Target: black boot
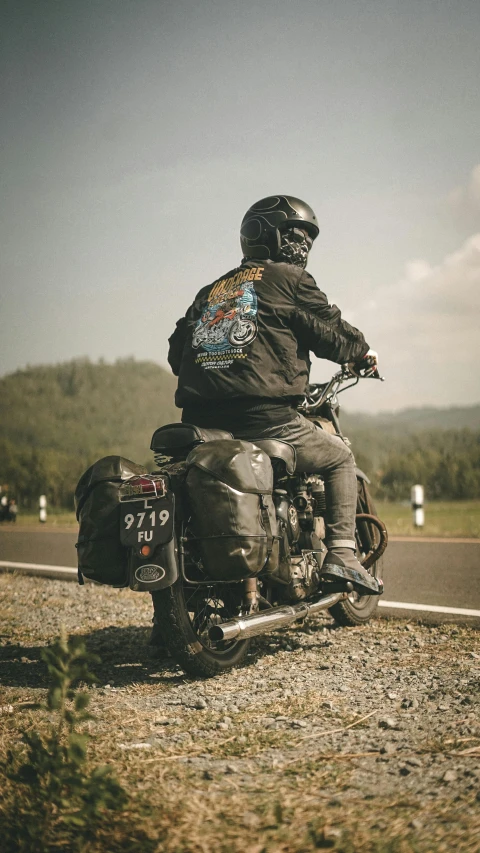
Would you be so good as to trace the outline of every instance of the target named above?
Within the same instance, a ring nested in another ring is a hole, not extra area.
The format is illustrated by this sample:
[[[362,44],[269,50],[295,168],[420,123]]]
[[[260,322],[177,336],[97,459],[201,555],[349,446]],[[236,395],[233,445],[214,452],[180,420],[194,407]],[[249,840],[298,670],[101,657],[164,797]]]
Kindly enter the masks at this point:
[[[343,582],[350,582],[358,593],[362,595],[379,595],[383,593],[383,582],[369,574],[362,566],[355,556],[353,549],[337,547],[329,550],[322,566],[321,575],[322,579],[336,583]]]

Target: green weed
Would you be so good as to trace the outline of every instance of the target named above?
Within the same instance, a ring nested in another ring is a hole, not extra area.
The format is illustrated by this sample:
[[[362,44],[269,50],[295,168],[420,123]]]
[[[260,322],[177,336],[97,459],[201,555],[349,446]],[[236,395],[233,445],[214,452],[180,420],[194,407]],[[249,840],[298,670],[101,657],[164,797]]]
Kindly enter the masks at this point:
[[[0,806],[1,822],[4,828],[3,850],[7,853],[44,853],[54,850],[84,851],[94,838],[107,813],[123,809],[127,801],[126,793],[115,777],[110,766],[99,766],[90,771],[87,765],[87,745],[89,737],[84,724],[93,717],[87,711],[89,698],[86,692],[77,689],[78,681],[88,684],[97,680],[88,668],[90,663],[99,662],[99,658],[87,652],[84,643],[78,638],[68,639],[63,630],[61,635],[51,647],[42,650],[42,658],[47,666],[51,681],[46,703],[35,707],[48,713],[49,722],[45,731],[23,730],[20,745],[9,750],[3,769],[9,783]]]

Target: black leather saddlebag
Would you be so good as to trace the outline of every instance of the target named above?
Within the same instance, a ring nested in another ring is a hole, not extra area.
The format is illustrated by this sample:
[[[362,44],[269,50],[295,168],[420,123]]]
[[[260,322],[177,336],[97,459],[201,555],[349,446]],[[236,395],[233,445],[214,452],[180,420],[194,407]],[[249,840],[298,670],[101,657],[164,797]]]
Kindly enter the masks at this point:
[[[214,579],[229,581],[257,575],[264,568],[273,571],[278,565],[279,544],[274,506],[272,497],[273,481],[273,471],[269,457],[259,448],[247,441],[235,440],[215,440],[196,447],[187,457],[188,470],[186,480],[188,498],[192,514],[192,521],[189,526],[197,545],[206,572]]]
[[[79,537],[76,545],[78,558],[79,580],[84,576],[99,583],[117,586],[128,585],[127,568],[128,549],[120,544],[120,508],[119,489],[126,480],[146,473],[146,468],[119,456],[108,456],[99,460],[84,473],[77,486],[75,494],[75,507],[77,519],[79,523]]]

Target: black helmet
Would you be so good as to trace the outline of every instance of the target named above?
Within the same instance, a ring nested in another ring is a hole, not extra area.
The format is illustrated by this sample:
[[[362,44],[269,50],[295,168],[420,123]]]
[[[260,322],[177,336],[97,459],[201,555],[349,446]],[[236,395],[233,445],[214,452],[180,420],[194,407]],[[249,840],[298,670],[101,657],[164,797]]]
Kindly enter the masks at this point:
[[[306,230],[312,242],[319,235],[319,230],[317,218],[311,207],[301,200],[291,196],[281,195],[265,198],[252,205],[243,218],[240,231],[241,247],[245,258],[269,259],[274,260],[280,257],[282,241],[281,233],[296,225]]]

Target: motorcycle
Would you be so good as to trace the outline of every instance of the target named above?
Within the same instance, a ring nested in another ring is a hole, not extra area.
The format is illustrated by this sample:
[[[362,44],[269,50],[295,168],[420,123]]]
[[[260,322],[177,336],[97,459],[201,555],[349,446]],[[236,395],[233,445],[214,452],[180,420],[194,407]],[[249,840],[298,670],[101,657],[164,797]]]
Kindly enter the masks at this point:
[[[244,662],[252,638],[327,610],[339,625],[358,626],[370,621],[378,605],[378,595],[359,595],[350,584],[342,587],[322,581],[321,570],[326,551],[324,518],[328,508],[322,476],[295,472],[294,448],[280,440],[259,440],[252,443],[233,441],[231,435],[220,430],[203,430],[183,423],[160,427],[154,434],[151,445],[158,468],[153,474],[128,477],[120,486],[120,542],[128,554],[127,579],[122,585],[152,593],[156,623],[164,646],[187,674],[210,678]],[[357,501],[356,532],[357,554],[364,568],[381,583],[382,557],[388,542],[386,527],[379,519],[368,489],[369,478],[357,468]],[[312,385],[298,410],[317,425],[349,442],[340,429],[338,394],[358,383],[361,376],[381,379],[375,369],[356,374],[345,364],[327,383]],[[248,450],[251,465],[243,477],[259,472],[255,486],[241,487],[230,474],[225,453],[232,447],[238,460]],[[240,500],[238,512],[248,524],[256,522],[260,533],[249,537],[239,533],[242,520],[229,539],[224,530],[226,506],[236,499]],[[219,529],[207,535],[199,535],[198,520],[203,514],[203,522]],[[213,504],[208,504],[209,488],[216,497]],[[221,548],[227,548],[229,559],[221,559]],[[217,463],[223,452],[225,461]]]
[[[256,334],[256,323],[250,319],[247,314],[239,312],[232,312],[232,316],[227,316],[221,319],[217,323],[207,322],[201,324],[196,328],[193,334],[192,343],[193,348],[198,348],[201,344],[218,345],[226,342],[232,346],[245,346],[253,340]]]

